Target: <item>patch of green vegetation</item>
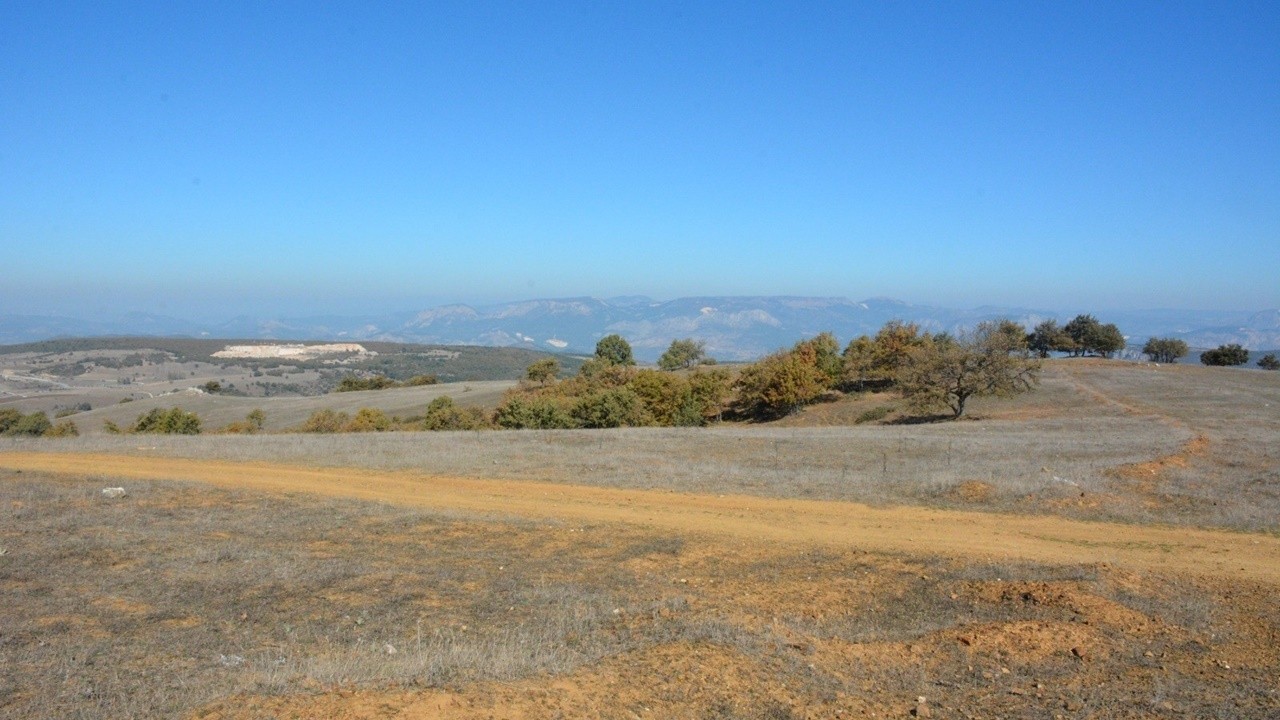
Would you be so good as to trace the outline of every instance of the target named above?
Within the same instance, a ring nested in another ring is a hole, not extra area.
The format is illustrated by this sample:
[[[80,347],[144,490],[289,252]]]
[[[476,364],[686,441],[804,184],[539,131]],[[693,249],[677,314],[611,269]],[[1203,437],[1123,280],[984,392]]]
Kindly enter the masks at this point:
[[[377,341],[359,343],[375,355],[367,357],[344,355],[342,367],[349,371],[381,375],[397,381],[406,381],[418,376],[434,376],[441,382],[519,379],[531,363],[548,358],[556,358],[567,373],[577,372],[585,358],[520,348],[436,345]],[[120,369],[148,362],[201,362],[221,367],[236,366],[263,369],[323,370],[333,368],[332,357],[295,361],[276,358],[221,358],[212,356],[230,345],[297,343],[317,343],[325,341],[277,341],[148,337],[101,337],[97,338],[69,338],[0,346],[0,355],[26,353],[51,354],[104,351],[133,351],[123,358],[92,357],[52,366],[46,372],[67,376],[79,375],[91,369],[90,364]]]

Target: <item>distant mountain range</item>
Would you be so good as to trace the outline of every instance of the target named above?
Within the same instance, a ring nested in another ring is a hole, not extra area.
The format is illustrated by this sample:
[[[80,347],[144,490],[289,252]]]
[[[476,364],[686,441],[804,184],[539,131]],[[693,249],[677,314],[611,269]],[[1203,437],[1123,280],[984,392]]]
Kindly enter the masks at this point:
[[[724,296],[655,301],[645,297],[540,299],[479,307],[460,304],[439,306],[421,311],[372,316],[326,316],[264,319],[240,316],[221,323],[197,323],[177,318],[143,313],[93,320],[51,316],[0,315],[0,343],[9,344],[61,337],[116,335],[150,335],[287,340],[365,340],[498,346],[590,353],[600,337],[614,332],[627,337],[641,360],[655,360],[673,339],[691,337],[705,341],[709,355],[724,360],[750,360],[823,331],[833,331],[842,342],[862,334],[872,334],[887,321],[897,319],[917,323],[929,331],[955,331],[988,319],[1009,318],[1030,327],[1046,319],[1068,320],[1074,313],[990,306],[964,310],[911,304],[885,297],[854,301],[845,298]],[[1116,323],[1135,346],[1152,336],[1183,338],[1191,347],[1204,348],[1235,342],[1254,350],[1280,348],[1280,309],[1257,312],[1157,310],[1098,313],[1099,320]]]

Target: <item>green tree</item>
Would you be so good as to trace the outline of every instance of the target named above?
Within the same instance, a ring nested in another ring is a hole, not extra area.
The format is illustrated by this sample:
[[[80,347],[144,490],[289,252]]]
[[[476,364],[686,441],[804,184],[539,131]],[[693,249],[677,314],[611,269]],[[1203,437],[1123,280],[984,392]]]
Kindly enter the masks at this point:
[[[1103,357],[1108,358],[1125,348],[1126,340],[1119,328],[1114,324],[1108,323],[1100,326],[1092,339],[1092,349]]]
[[[561,367],[559,361],[554,358],[544,358],[529,365],[526,369],[525,376],[528,381],[538,383],[544,385],[555,380],[560,372]]]
[[[1117,326],[1113,324],[1102,325],[1093,315],[1082,314],[1075,317],[1063,327],[1063,331],[1070,340],[1069,344],[1065,343],[1057,349],[1068,351],[1077,356],[1093,352],[1106,358],[1125,347],[1125,338]]]
[[[41,436],[48,432],[53,426],[45,412],[34,412],[26,415],[19,415],[16,421],[9,423],[4,432],[5,435],[16,436]]]
[[[1174,363],[1178,359],[1187,355],[1189,351],[1187,343],[1180,339],[1174,338],[1148,338],[1141,352],[1148,355],[1153,362],[1164,363]]]
[[[577,399],[570,411],[570,415],[574,420],[576,425],[583,428],[614,428],[628,426],[640,426],[651,424],[638,395],[628,387],[619,387],[592,392]]]
[[[14,425],[24,417],[21,412],[13,408],[2,408],[0,411],[0,434],[5,434]]]
[[[246,421],[254,431],[259,431],[263,430],[265,423],[265,414],[263,410],[259,408],[256,408],[246,415]]]
[[[1200,360],[1204,365],[1213,366],[1236,366],[1246,364],[1249,358],[1249,352],[1238,344],[1226,344],[1200,354]]]
[[[1275,353],[1268,353],[1257,361],[1257,366],[1265,370],[1280,370],[1280,360],[1278,360]]]
[[[364,378],[353,375],[346,375],[339,383],[335,390],[337,392],[345,392],[375,390],[380,390],[396,387],[400,384],[387,377],[380,375]]]
[[[673,340],[668,348],[658,360],[658,365],[660,369],[668,371],[691,368],[701,363],[705,356],[705,343],[691,338]]]
[[[138,416],[130,432],[138,433],[195,435],[201,433],[201,421],[196,413],[183,411],[181,408],[175,407],[167,410],[156,408]]]
[[[1092,341],[1101,328],[1101,324],[1093,315],[1082,314],[1076,316],[1063,327],[1063,332],[1071,342],[1066,346],[1068,351],[1074,356],[1084,355],[1092,349]]]
[[[969,400],[974,397],[1011,395],[1029,390],[1038,382],[1039,362],[1031,358],[1029,350],[1012,347],[1009,334],[1001,331],[997,323],[981,323],[974,331],[943,342],[927,342],[914,349],[899,382],[899,388],[911,404],[919,410],[946,407],[956,419],[962,415]]]
[[[514,395],[507,398],[495,413],[495,423],[500,427],[510,429],[560,429],[571,428],[575,426],[574,420],[562,405],[554,399],[541,397],[525,397]]]
[[[1049,319],[1041,322],[1026,336],[1027,347],[1041,358],[1047,358],[1050,352],[1058,351],[1070,343],[1070,337],[1058,325],[1056,320]]]
[[[631,346],[621,335],[612,334],[602,338],[597,344],[595,350],[595,358],[609,365],[616,365],[627,366],[635,364]]]

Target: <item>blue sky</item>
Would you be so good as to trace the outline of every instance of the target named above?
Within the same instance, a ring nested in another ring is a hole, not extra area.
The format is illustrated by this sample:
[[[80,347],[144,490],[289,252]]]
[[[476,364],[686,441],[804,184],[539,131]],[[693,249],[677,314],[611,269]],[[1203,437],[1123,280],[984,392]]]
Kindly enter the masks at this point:
[[[0,11],[0,312],[149,310],[183,315],[410,310],[434,304],[563,296],[753,294],[880,296],[948,306],[995,304],[1071,310],[1165,307],[1255,309],[1280,306],[1280,9],[1279,3],[337,3],[5,3]]]

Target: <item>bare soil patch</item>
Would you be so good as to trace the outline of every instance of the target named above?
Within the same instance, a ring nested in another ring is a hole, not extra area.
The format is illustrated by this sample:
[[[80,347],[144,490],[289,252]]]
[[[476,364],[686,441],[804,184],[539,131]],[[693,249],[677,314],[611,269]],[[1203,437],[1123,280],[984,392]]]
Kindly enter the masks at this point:
[[[1142,570],[1156,569],[1280,583],[1280,538],[1269,535],[1075,521],[1056,518],[904,507],[878,508],[850,503],[616,489],[558,484],[436,476],[409,473],[151,457],[8,452],[0,455],[0,469],[79,475],[95,474],[114,480],[191,480],[228,488],[275,492],[297,492],[439,510],[453,510],[594,523],[624,523],[682,533],[699,533],[746,540],[867,549],[882,552],[915,552],[968,558],[1060,562],[1105,561]]]
[[[1275,686],[1279,624],[1272,581],[1168,573],[1112,563],[991,560],[868,550],[851,538],[843,544],[781,543],[720,532],[679,532],[646,522],[596,522],[573,516],[526,519],[325,497],[147,480],[128,480],[129,496],[114,500],[100,496],[101,478],[27,472],[0,475],[1,584],[10,609],[0,633],[0,713],[7,717],[380,718],[570,717],[739,718],[908,717],[923,710],[933,717],[1274,717],[1280,708]]]

